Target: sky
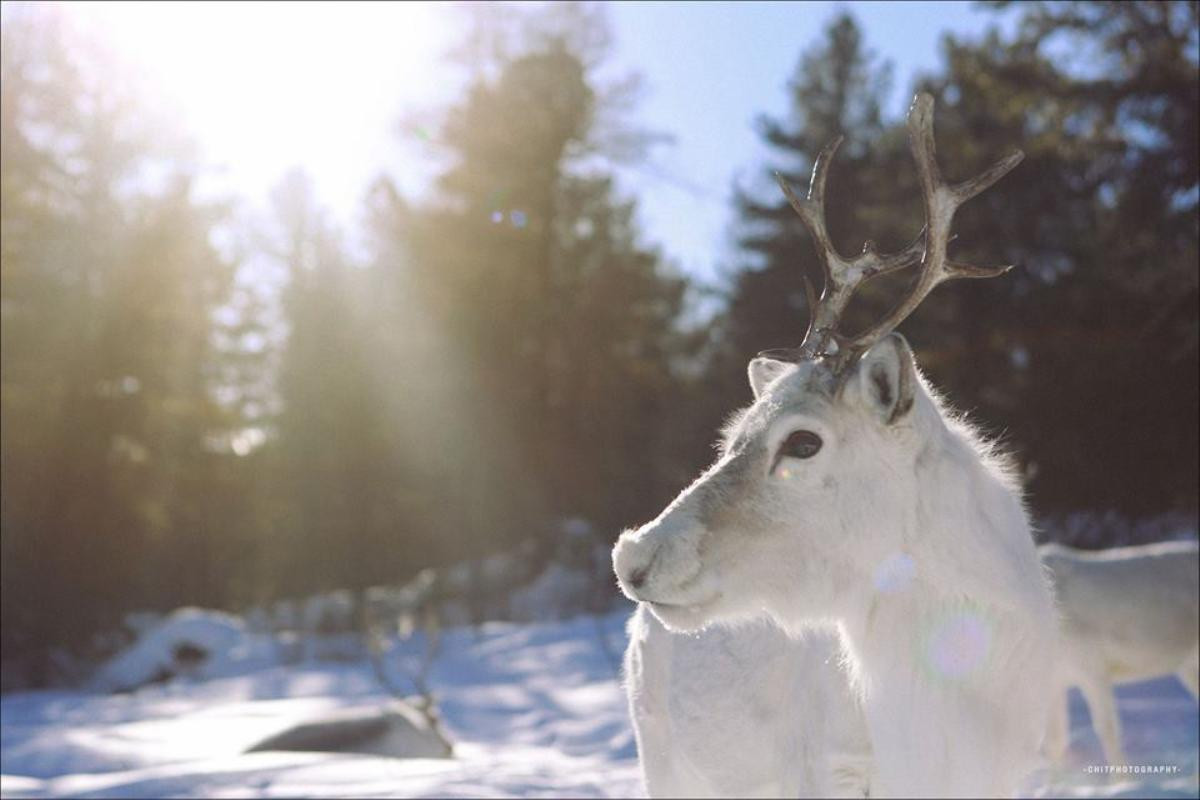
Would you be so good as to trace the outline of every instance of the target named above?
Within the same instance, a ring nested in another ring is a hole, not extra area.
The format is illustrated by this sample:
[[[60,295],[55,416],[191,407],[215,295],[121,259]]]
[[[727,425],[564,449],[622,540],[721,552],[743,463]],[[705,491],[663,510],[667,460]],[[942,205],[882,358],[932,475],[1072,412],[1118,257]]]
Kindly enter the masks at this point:
[[[939,42],[946,31],[967,37],[980,34],[997,15],[965,2],[814,2],[692,3],[614,3],[613,18],[618,61],[642,72],[649,87],[638,117],[648,128],[670,132],[675,138],[674,146],[653,156],[652,164],[675,181],[625,172],[627,182],[640,198],[644,232],[687,272],[711,279],[716,266],[734,255],[727,232],[732,219],[731,192],[735,178],[743,183],[761,174],[770,154],[754,132],[754,120],[763,113],[782,117],[788,108],[786,87],[803,50],[819,43],[830,20],[844,9],[854,15],[862,28],[867,46],[894,66],[893,92],[886,111],[902,117],[910,103],[914,76],[940,65]]]
[[[166,103],[177,123],[195,140],[205,161],[213,166],[209,184],[261,213],[270,189],[292,166],[304,166],[334,219],[352,235],[361,220],[362,197],[370,181],[382,172],[392,176],[407,197],[419,200],[436,169],[420,128],[400,128],[401,116],[433,112],[457,100],[463,79],[442,57],[457,40],[459,15],[449,3],[91,3],[68,6],[84,26],[96,30],[145,82],[154,100]],[[748,3],[608,2],[615,43],[609,73],[641,72],[646,89],[633,121],[672,138],[639,167],[619,169],[622,190],[637,197],[644,242],[657,244],[684,272],[710,281],[733,256],[728,235],[732,181],[759,175],[766,155],[752,125],[759,113],[782,114],[787,108],[785,87],[803,49],[819,41],[824,27],[841,9],[853,12],[864,29],[867,45],[895,66],[890,112],[900,116],[906,108],[914,75],[940,64],[938,42],[944,33],[979,35],[997,15],[967,3],[845,2]]]

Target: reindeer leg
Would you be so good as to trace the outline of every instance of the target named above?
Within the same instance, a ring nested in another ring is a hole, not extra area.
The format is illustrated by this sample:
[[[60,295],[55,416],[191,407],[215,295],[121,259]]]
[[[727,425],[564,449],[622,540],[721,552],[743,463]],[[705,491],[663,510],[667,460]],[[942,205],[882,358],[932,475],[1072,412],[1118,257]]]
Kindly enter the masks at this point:
[[[1127,763],[1121,744],[1120,724],[1115,702],[1113,687],[1106,679],[1092,675],[1081,681],[1079,686],[1089,707],[1093,726],[1102,745],[1105,757],[1109,764],[1122,764]]]
[[[1045,741],[1045,753],[1054,762],[1059,763],[1063,761],[1070,745],[1070,735],[1069,686],[1065,686],[1060,689],[1057,701],[1052,707]]]
[[[1180,680],[1195,699],[1200,700],[1200,643],[1192,651],[1190,656],[1186,659],[1183,665],[1177,673]]]

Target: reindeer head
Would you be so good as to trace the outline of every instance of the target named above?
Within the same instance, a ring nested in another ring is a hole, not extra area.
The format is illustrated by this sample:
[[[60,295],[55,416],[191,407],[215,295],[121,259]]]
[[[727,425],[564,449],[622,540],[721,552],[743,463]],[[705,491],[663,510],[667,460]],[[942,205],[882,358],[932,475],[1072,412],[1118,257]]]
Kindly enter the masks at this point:
[[[646,602],[667,626],[687,631],[714,621],[769,613],[785,621],[800,608],[807,617],[835,616],[841,604],[865,595],[859,584],[892,580],[911,569],[899,532],[919,514],[918,463],[930,435],[946,425],[904,339],[893,331],[941,281],[963,277],[992,277],[1009,268],[982,268],[955,262],[946,253],[956,208],[997,181],[1023,158],[1017,151],[976,177],[955,185],[942,180],[934,154],[932,96],[919,94],[908,117],[910,141],[922,188],[926,224],[921,236],[900,253],[879,254],[869,241],[859,256],[847,260],[834,249],[825,225],[824,198],[826,174],[840,138],[816,159],[807,199],[800,200],[780,177],[781,186],[817,245],[826,281],[819,299],[806,280],[811,318],[803,342],[797,348],[763,352],[748,365],[755,401],[726,429],[718,460],[652,522],[622,535],[614,551],[614,567],[622,589],[631,599]],[[838,322],[855,289],[874,276],[917,265],[917,273],[902,300],[888,317],[852,338],[838,330]]]

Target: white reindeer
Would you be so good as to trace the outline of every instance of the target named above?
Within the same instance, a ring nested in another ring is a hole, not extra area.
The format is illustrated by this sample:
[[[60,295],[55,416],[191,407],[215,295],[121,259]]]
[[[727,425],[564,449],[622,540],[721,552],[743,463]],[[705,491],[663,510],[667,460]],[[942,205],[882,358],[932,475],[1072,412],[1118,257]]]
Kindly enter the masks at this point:
[[[1120,725],[1113,694],[1113,684],[1175,674],[1195,698],[1200,680],[1200,619],[1200,565],[1197,542],[1170,542],[1097,551],[1081,551],[1055,544],[1041,546],[1038,554],[1051,573],[1058,599],[1063,626],[1061,658],[1057,677],[1062,693],[1052,714],[1047,748],[1053,757],[1061,759],[1069,743],[1069,722],[1066,689],[1078,685],[1089,707],[1092,722],[1110,764],[1127,764],[1121,745]]]
[[[813,631],[800,638],[791,637],[765,618],[732,627],[712,627],[698,634],[672,633],[643,604],[629,621],[630,645],[626,653],[625,674],[646,788],[652,797],[867,797],[869,788],[870,748],[861,706],[839,664],[842,656],[839,640],[833,632]]]
[[[1053,690],[1045,679],[1053,668],[1057,635],[1053,599],[1037,556],[1017,483],[1001,459],[965,423],[949,414],[918,372],[906,341],[892,331],[938,283],[949,278],[997,276],[1007,268],[985,269],[959,263],[946,256],[952,219],[959,205],[987,188],[1021,160],[1018,152],[960,185],[943,182],[934,155],[932,96],[920,94],[909,116],[909,133],[924,197],[925,234],[901,253],[881,255],[869,244],[852,260],[836,253],[824,222],[824,184],[836,141],[816,160],[808,200],[799,199],[779,181],[819,248],[827,282],[800,348],[761,355],[748,366],[755,402],[728,426],[718,460],[652,522],[623,534],[614,549],[614,567],[622,589],[672,630],[691,631],[766,614],[795,635],[815,622],[838,625],[862,699],[872,749],[871,796],[1010,796],[1037,761]],[[889,316],[854,338],[836,331],[839,317],[861,281],[919,263],[912,287]]]

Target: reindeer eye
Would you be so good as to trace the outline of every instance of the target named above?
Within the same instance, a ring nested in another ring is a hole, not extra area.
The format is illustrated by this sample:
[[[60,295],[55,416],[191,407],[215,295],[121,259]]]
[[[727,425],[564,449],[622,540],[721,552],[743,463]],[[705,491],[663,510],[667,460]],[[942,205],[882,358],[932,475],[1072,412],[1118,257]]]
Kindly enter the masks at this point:
[[[816,433],[806,430],[798,430],[791,433],[780,447],[779,455],[799,459],[811,458],[821,449],[822,440]]]

